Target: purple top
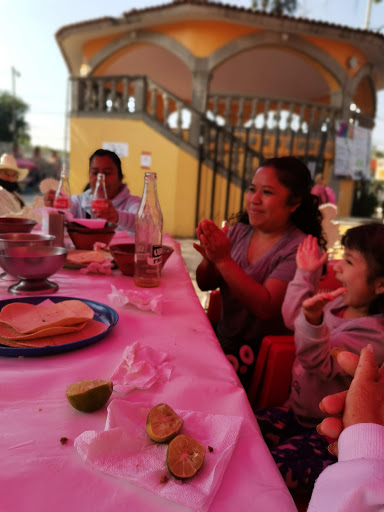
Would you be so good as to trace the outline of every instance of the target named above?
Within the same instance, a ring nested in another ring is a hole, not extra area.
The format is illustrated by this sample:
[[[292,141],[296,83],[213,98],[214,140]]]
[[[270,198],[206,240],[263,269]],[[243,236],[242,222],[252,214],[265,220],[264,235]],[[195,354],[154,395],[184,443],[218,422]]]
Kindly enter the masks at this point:
[[[231,243],[231,257],[249,277],[261,284],[269,278],[277,279],[288,283],[294,276],[296,269],[296,254],[298,246],[304,239],[306,235],[294,226],[276,242],[274,246],[255,262],[250,264],[247,260],[248,247],[254,230],[249,224],[237,223],[228,231],[228,237]],[[282,334],[287,332],[280,317],[265,321],[261,321],[252,313],[234,296],[225,281],[221,281],[220,286],[222,301],[221,319],[217,328],[218,337],[224,349],[232,344],[249,343],[259,340],[266,334]]]

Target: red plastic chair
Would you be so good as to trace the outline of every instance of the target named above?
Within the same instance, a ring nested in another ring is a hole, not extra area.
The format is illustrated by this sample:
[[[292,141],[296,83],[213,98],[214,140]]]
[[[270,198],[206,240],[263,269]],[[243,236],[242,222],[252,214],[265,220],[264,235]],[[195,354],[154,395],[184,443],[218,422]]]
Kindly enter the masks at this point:
[[[221,315],[221,299],[220,290],[218,289],[210,292],[207,313],[208,318],[212,324],[213,324],[217,323],[220,319]]]
[[[284,336],[267,336],[263,338],[257,358],[252,381],[247,394],[249,401],[253,408],[264,408],[280,406],[288,399],[290,390],[292,366],[295,356],[295,350],[294,339],[292,335]]]

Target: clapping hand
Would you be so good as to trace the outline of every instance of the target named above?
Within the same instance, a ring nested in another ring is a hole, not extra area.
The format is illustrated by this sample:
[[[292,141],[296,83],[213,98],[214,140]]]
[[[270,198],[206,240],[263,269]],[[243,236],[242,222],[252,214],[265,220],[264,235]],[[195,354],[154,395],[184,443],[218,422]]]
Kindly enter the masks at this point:
[[[343,286],[337,289],[330,292],[323,292],[315,295],[303,301],[302,305],[304,314],[307,321],[313,325],[317,325],[321,324],[323,316],[323,309],[327,303],[344,294],[346,290]]]
[[[303,242],[299,245],[296,256],[296,262],[299,269],[305,270],[313,272],[317,270],[326,263],[328,257],[327,253],[326,253],[319,257],[319,249],[317,241],[317,238],[312,236],[313,235],[308,235]]]
[[[200,244],[193,244],[194,248],[206,259],[214,263],[216,263],[230,257],[230,248],[231,250],[230,242],[227,236],[228,226],[226,225],[220,230],[213,221],[205,220],[198,224],[196,231]]]
[[[335,455],[339,454],[337,440],[343,429],[358,423],[375,423],[384,426],[384,363],[379,370],[374,357],[372,346],[368,346],[362,349],[360,357],[350,352],[333,349],[332,354],[343,369],[354,378],[350,386],[349,390],[325,397],[320,404],[320,408],[323,412],[333,415],[338,414],[343,416],[325,418],[317,427],[318,433],[336,439],[329,447],[329,451]]]

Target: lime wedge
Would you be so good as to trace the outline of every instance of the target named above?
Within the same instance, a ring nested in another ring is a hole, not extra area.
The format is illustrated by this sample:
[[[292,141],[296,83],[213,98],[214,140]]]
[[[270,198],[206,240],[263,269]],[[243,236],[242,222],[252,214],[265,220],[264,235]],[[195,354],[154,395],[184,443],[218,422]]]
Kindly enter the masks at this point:
[[[148,434],[151,439],[156,442],[161,443],[170,441],[172,439],[180,432],[184,422],[182,418],[178,416],[172,408],[166,404],[161,403],[151,409],[147,417],[146,428]]]
[[[70,385],[66,388],[66,396],[71,405],[76,409],[83,412],[92,412],[101,408],[106,404],[112,393],[113,389],[113,383],[108,380],[97,379],[93,380],[85,380],[74,383]]]
[[[186,435],[178,435],[169,444],[167,452],[167,465],[170,473],[177,479],[185,479],[193,477],[202,466],[205,458],[205,447],[198,441]]]

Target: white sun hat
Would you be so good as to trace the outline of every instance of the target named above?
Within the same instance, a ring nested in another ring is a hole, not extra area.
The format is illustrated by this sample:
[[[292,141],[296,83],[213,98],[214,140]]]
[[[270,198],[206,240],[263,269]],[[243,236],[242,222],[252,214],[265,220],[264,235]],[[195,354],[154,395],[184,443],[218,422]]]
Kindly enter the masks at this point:
[[[0,160],[0,171],[3,170],[8,170],[15,171],[18,173],[18,177],[17,181],[23,181],[26,177],[28,174],[29,170],[27,169],[21,169],[17,167],[17,163],[15,158],[12,155],[4,153],[1,157]]]

